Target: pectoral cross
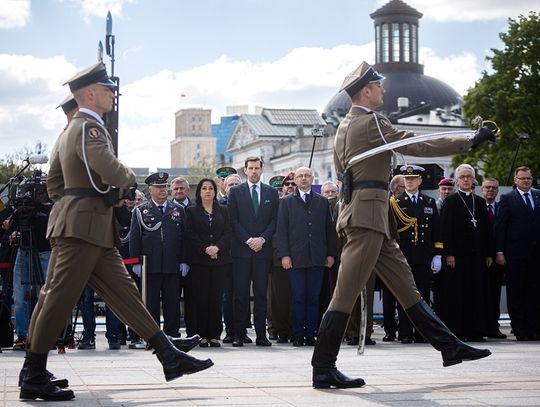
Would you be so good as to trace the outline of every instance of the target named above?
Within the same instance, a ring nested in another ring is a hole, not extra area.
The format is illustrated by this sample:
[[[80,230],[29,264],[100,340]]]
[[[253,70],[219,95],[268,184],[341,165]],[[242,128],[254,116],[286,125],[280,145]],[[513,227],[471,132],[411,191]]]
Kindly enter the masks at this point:
[[[476,228],[477,224],[477,220],[473,217],[474,218],[470,218],[472,219],[470,220],[474,227]]]

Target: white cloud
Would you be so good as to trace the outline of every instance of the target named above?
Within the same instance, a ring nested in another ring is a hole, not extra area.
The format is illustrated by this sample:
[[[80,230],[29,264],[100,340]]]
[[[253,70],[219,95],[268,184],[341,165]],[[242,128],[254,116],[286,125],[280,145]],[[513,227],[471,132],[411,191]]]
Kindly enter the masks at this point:
[[[137,2],[137,0],[56,0],[62,3],[69,3],[80,9],[85,23],[90,24],[95,17],[103,20],[107,15],[109,10],[114,17],[123,17],[124,6],[128,4],[132,4]]]
[[[515,0],[511,1],[505,0],[455,0],[451,1],[445,0],[404,0],[407,4],[423,13],[424,17],[430,19],[443,22],[449,21],[460,22],[479,21],[503,19],[510,17],[514,18],[522,14],[527,14],[531,11],[540,9],[540,0]],[[378,0],[378,7],[382,6],[388,2],[388,0]]]
[[[441,57],[436,55],[432,49],[426,48],[420,48],[420,60],[424,67],[424,74],[434,77],[446,83],[455,89],[461,95],[466,94],[469,87],[473,86],[475,82],[480,76],[480,70],[478,67],[478,62],[476,57],[473,53],[467,52],[457,55],[452,55]]]
[[[253,105],[288,108],[313,108],[321,112],[339,88],[344,77],[364,60],[373,63],[373,43],[362,45],[342,45],[329,49],[307,47],[295,49],[276,61],[254,62],[247,60],[236,60],[223,56],[208,64],[182,71],[164,70],[122,86],[120,103],[119,154],[124,163],[134,167],[168,167],[170,163],[170,143],[174,137],[174,113],[181,108],[200,107],[212,109],[214,123],[218,122],[228,105]],[[60,85],[79,69],[60,57],[43,59],[27,56],[0,55],[0,142],[4,146],[3,153],[13,152],[24,145],[33,145],[38,140],[44,140],[50,147],[66,121],[61,112],[55,108],[68,92]],[[420,51],[421,62],[425,65],[426,74],[442,80],[463,94],[479,75],[476,58],[468,53],[441,57],[428,48]],[[181,97],[184,92],[188,97]]]
[[[30,20],[30,0],[0,0],[0,29],[8,29],[25,27]]]

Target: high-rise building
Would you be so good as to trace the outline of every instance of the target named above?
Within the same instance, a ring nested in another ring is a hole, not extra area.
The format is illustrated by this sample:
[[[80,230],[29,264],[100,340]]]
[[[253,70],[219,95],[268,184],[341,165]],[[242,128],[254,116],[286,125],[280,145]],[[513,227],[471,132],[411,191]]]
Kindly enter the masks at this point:
[[[214,165],[216,158],[216,137],[212,136],[211,123],[211,109],[192,108],[188,109],[181,109],[175,113],[175,138],[171,143],[171,167],[188,168],[202,166]]]

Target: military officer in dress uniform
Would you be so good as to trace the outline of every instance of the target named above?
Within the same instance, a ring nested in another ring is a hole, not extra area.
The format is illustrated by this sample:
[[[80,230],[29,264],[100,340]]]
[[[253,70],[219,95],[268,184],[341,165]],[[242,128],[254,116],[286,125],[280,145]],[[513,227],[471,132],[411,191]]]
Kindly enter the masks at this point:
[[[160,324],[160,302],[163,315],[164,322],[163,331],[168,335],[177,337],[180,325],[180,277],[187,274],[188,270],[187,265],[183,263],[184,254],[182,237],[185,219],[185,211],[180,204],[167,200],[168,194],[168,174],[164,172],[158,172],[147,177],[145,182],[149,187],[150,199],[145,203],[135,208],[132,214],[129,245],[130,257],[146,256],[146,303],[149,311],[156,323]]]
[[[57,336],[88,282],[121,319],[131,326],[153,346],[162,365],[167,380],[172,380],[188,373],[194,373],[212,366],[212,360],[203,361],[191,357],[177,349],[166,335],[160,330],[144,307],[134,282],[127,273],[115,244],[116,234],[111,203],[118,200],[111,192],[111,186],[126,188],[134,184],[135,176],[131,169],[121,164],[115,156],[110,136],[104,126],[102,115],[112,109],[114,98],[113,89],[116,85],[108,78],[104,63],[98,63],[78,74],[67,82],[80,109],[59,137],[52,151],[48,179],[48,194],[55,203],[49,219],[47,235],[55,249],[52,265],[54,277],[48,284],[46,291],[42,289],[37,312],[33,314],[30,329],[31,344],[28,345],[20,394],[20,399],[69,400],[75,396],[72,390],[59,388],[51,383],[46,368],[48,352],[56,341]]]
[[[431,344],[442,353],[443,365],[447,366],[488,356],[491,351],[475,349],[465,344],[452,334],[422,299],[415,285],[411,271],[396,241],[397,232],[393,218],[389,216],[388,183],[393,152],[388,150],[350,165],[350,160],[357,154],[394,141],[410,137],[415,134],[398,130],[392,126],[389,120],[373,110],[382,105],[384,92],[382,77],[368,64],[364,62],[345,78],[342,88],[352,98],[352,107],[340,124],[335,137],[334,161],[337,171],[343,175],[343,202],[337,222],[337,230],[346,237],[341,256],[341,264],[333,297],[320,325],[317,342],[312,359],[313,373],[313,387],[318,388],[336,387],[340,388],[361,387],[366,383],[360,378],[350,379],[337,370],[336,363],[338,352],[351,311],[361,291],[374,270],[403,306],[414,325]],[[464,153],[481,142],[494,138],[493,134],[479,133],[471,140],[446,138],[422,143],[412,144],[396,149],[400,154],[432,156]]]
[[[419,189],[422,182],[422,173],[426,170],[418,165],[404,165],[400,169],[405,178],[405,191],[397,196],[390,199],[393,212],[398,224],[399,239],[398,243],[411,269],[416,286],[425,302],[430,304],[430,290],[433,273],[438,273],[441,268],[442,242],[439,216],[435,200],[427,195],[421,193]],[[399,331],[401,343],[408,344],[414,342],[425,342],[418,332],[413,335],[413,326],[405,314],[401,312]],[[384,295],[392,295],[389,290],[385,290]]]

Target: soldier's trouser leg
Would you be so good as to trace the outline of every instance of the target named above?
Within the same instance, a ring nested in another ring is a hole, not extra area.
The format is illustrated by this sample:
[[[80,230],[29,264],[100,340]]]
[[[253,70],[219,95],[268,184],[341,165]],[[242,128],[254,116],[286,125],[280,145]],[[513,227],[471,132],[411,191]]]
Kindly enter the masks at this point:
[[[142,336],[149,338],[159,330],[156,324],[151,319],[143,305],[134,283],[129,276],[116,249],[106,249],[92,245],[78,239],[68,238],[59,238],[55,240],[57,251],[54,268],[54,275],[46,292],[42,293],[44,297],[41,309],[32,324],[33,328],[32,337],[32,350],[37,353],[47,353],[56,340],[57,335],[81,294],[86,283],[89,282],[120,319],[129,324]]]
[[[485,357],[490,355],[490,351],[473,348],[463,343],[442,323],[429,306],[422,299],[415,285],[411,271],[395,240],[389,240],[383,245],[379,259],[375,267],[375,271],[401,304],[405,310],[409,318],[416,328],[437,350],[441,351],[444,367],[459,363],[465,360],[473,360]]]

